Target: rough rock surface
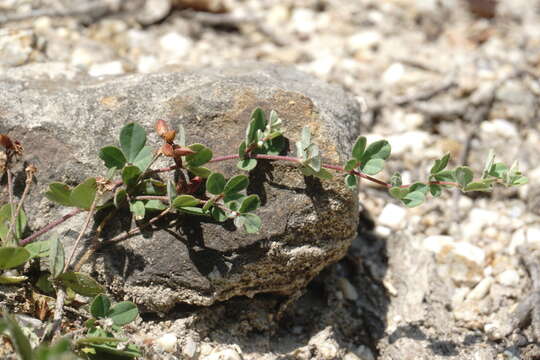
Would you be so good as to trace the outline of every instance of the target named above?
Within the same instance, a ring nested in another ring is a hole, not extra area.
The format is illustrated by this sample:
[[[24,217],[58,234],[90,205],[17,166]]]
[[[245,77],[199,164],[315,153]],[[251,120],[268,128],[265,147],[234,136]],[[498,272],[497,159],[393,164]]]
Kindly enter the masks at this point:
[[[360,116],[359,103],[341,90],[290,68],[253,64],[238,67],[202,70],[188,73],[162,73],[130,76],[80,85],[74,82],[37,81],[30,83],[15,81],[0,82],[0,97],[4,100],[0,108],[0,132],[6,132],[25,144],[27,159],[39,168],[39,191],[35,191],[31,203],[42,201],[39,213],[30,214],[31,219],[47,219],[53,213],[40,194],[51,181],[79,183],[89,176],[104,173],[104,168],[96,154],[102,146],[116,143],[120,128],[128,122],[137,122],[149,130],[159,118],[168,120],[175,129],[180,123],[186,127],[189,143],[204,143],[213,149],[215,155],[234,154],[253,108],[275,109],[284,120],[288,140],[293,144],[304,125],[309,125],[326,158],[334,162],[345,160],[343,156],[358,133]],[[197,305],[207,305],[239,295],[251,296],[261,292],[273,292],[290,295],[303,287],[326,265],[342,258],[356,233],[357,221],[357,198],[339,181],[320,181],[304,177],[291,165],[268,163],[262,165],[250,175],[249,193],[259,193],[264,206],[259,212],[264,222],[263,230],[258,235],[247,235],[228,225],[223,226],[197,217],[183,217],[175,228],[164,227],[127,240],[118,245],[106,247],[93,259],[94,269],[116,295],[124,295],[150,310],[166,312],[179,302]],[[106,238],[128,229],[130,220],[119,216],[105,229]],[[239,172],[232,161],[210,166],[230,176]],[[65,239],[68,243],[75,233],[67,232]]]

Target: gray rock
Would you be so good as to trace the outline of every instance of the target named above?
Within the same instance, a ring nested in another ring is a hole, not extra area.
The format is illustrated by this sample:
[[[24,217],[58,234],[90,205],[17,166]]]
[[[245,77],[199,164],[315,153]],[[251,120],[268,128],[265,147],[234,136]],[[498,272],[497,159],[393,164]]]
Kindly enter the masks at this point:
[[[27,203],[31,227],[36,228],[59,216],[58,210],[41,196],[49,182],[60,181],[75,185],[90,176],[104,174],[106,170],[96,155],[101,147],[116,143],[121,127],[129,122],[137,122],[150,131],[157,119],[166,119],[175,127],[185,125],[189,143],[201,142],[211,147],[215,155],[236,153],[237,144],[243,137],[250,112],[257,106],[276,110],[285,123],[291,145],[297,139],[303,126],[309,125],[327,160],[342,163],[359,131],[360,108],[357,102],[341,90],[290,68],[256,64],[244,64],[239,66],[182,73],[164,73],[128,76],[107,80],[88,79],[83,82],[42,80],[30,82],[11,80],[0,81],[0,133],[7,133],[24,144],[26,160],[38,166],[38,189],[34,189]],[[129,239],[117,245],[102,248],[89,263],[101,281],[106,283],[114,294],[134,300],[146,310],[166,312],[179,302],[200,305],[207,305],[241,295],[251,296],[263,292],[291,294],[304,286],[325,266],[342,258],[356,233],[358,204],[355,195],[344,188],[341,177],[329,182],[302,177],[294,166],[281,163],[265,163],[251,174],[249,192],[260,194],[264,206],[258,213],[264,221],[260,234],[248,235],[228,225],[216,224],[194,216],[182,217],[175,228],[157,229]],[[127,229],[131,220],[120,215],[110,222],[103,233],[105,240]],[[239,173],[233,161],[211,164],[212,169],[223,172],[228,176]],[[77,233],[66,230],[63,239],[69,247]],[[61,228],[78,231],[76,224]],[[148,142],[156,144],[156,136],[151,134]]]

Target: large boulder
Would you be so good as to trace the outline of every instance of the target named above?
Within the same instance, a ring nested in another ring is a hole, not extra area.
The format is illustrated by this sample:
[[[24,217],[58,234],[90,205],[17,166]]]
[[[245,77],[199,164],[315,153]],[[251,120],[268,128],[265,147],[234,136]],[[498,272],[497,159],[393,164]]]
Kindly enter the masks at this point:
[[[25,159],[38,167],[37,186],[26,204],[31,227],[35,230],[67,211],[53,205],[42,196],[49,182],[60,180],[75,185],[90,176],[105,174],[105,169],[97,154],[101,147],[117,143],[120,128],[128,122],[137,122],[150,131],[157,119],[166,119],[174,128],[181,124],[186,128],[189,143],[200,142],[212,148],[215,155],[234,154],[243,137],[250,113],[256,107],[276,110],[284,121],[289,144],[293,145],[305,124],[309,126],[327,162],[343,163],[360,129],[361,110],[357,101],[338,87],[329,85],[292,68],[251,63],[239,66],[182,73],[172,72],[87,81],[17,80],[0,80],[0,133],[8,133],[25,146]],[[248,192],[259,194],[264,205],[258,212],[264,222],[259,234],[248,235],[229,224],[218,224],[196,216],[182,216],[173,228],[162,225],[115,245],[106,245],[106,239],[126,229],[128,218],[120,214],[111,221],[104,232],[103,247],[88,263],[95,275],[109,286],[110,291],[121,297],[129,298],[151,311],[166,312],[179,302],[197,305],[207,305],[241,295],[252,296],[257,293],[272,292],[288,295],[303,287],[324,267],[342,257],[356,234],[358,205],[356,195],[345,187],[341,177],[326,181],[302,176],[294,165],[275,162],[262,162],[251,174]],[[61,228],[67,248],[73,243],[81,218]],[[211,164],[212,168],[231,176],[240,172],[233,161]],[[148,142],[158,144],[156,134],[151,134]]]

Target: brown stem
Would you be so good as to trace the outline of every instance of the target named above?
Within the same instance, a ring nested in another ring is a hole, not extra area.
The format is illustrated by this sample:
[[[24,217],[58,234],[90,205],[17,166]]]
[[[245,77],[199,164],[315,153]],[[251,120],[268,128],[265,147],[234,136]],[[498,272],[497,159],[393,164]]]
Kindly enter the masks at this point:
[[[153,218],[148,221],[147,223],[139,225],[138,227],[131,230],[118,235],[112,239],[108,240],[106,244],[112,244],[120,242],[128,238],[141,232],[141,230],[153,224],[160,219],[169,213],[172,209],[168,208],[164,210],[159,214]]]
[[[63,272],[65,272],[68,268],[80,242],[86,231],[89,225],[97,204],[98,198],[97,193],[93,201],[89,211],[85,220],[85,222],[76,240],[72,250],[68,259],[64,267]]]
[[[40,236],[46,233],[55,227],[61,224],[69,219],[74,216],[82,212],[84,210],[80,209],[76,209],[65,215],[51,223],[24,239],[20,241],[20,245],[25,245],[33,241]]]
[[[25,183],[25,187],[22,195],[17,205],[17,208],[15,212],[11,214],[11,220],[10,225],[7,236],[7,239],[10,239],[13,233],[16,228],[17,218],[21,210],[23,204],[26,198],[33,180],[33,171],[29,170],[31,171],[27,171],[27,177]]]

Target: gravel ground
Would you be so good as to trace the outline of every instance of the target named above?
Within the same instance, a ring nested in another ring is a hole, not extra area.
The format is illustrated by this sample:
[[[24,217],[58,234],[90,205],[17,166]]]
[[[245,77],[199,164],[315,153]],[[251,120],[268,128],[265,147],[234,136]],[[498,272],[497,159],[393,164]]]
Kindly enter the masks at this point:
[[[395,313],[369,308],[370,296],[392,300],[401,291],[396,276],[385,270],[393,261],[381,248],[385,244],[410,242],[435,258],[433,272],[443,280],[447,296],[443,310],[452,320],[447,330],[454,345],[434,345],[427,330],[420,336],[406,335],[424,349],[432,347],[425,359],[536,359],[535,329],[526,324],[519,330],[508,329],[513,309],[530,294],[531,279],[518,250],[523,246],[540,247],[540,180],[538,98],[540,91],[540,1],[523,0],[499,0],[494,20],[475,16],[464,1],[452,0],[264,0],[198,1],[204,9],[229,9],[224,12],[181,10],[183,1],[149,1],[153,6],[141,11],[109,0],[106,10],[78,16],[41,16],[23,19],[38,8],[66,12],[72,2],[56,0],[0,0],[0,76],[16,79],[65,78],[71,79],[173,70],[254,60],[290,64],[349,90],[365,106],[364,133],[371,139],[388,138],[394,151],[384,179],[395,171],[402,171],[404,181],[425,179],[433,160],[450,151],[456,164],[466,163],[479,172],[490,149],[494,150],[500,160],[510,164],[516,158],[530,179],[530,184],[517,189],[498,189],[487,195],[462,195],[449,192],[419,208],[409,210],[399,206],[381,189],[366,183],[360,193],[364,218],[363,239],[379,239],[353,245],[347,258],[324,272],[278,325],[273,325],[265,311],[274,300],[263,297],[253,300],[237,299],[231,304],[200,310],[196,316],[181,308],[171,319],[148,318],[136,329],[142,339],[154,339],[176,330],[179,355],[165,355],[158,350],[148,352],[148,357],[227,359],[333,359],[398,359],[390,350],[397,330],[414,326],[429,328],[424,321],[408,322]],[[232,311],[235,307],[248,309],[243,312]],[[225,325],[215,319],[230,319]],[[440,291],[431,283],[433,293]]]

